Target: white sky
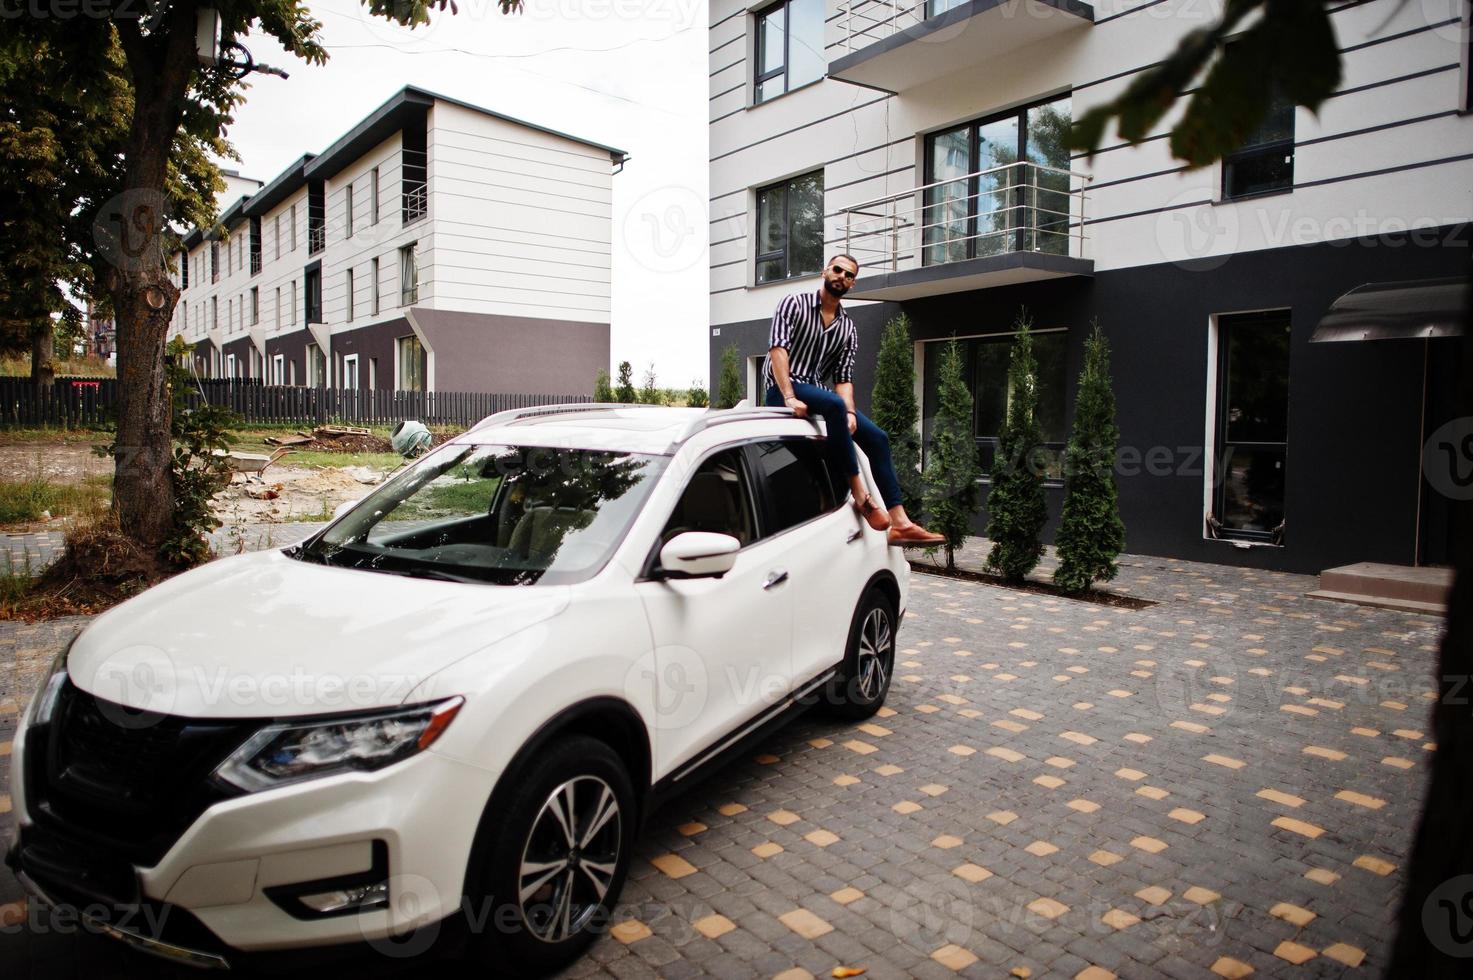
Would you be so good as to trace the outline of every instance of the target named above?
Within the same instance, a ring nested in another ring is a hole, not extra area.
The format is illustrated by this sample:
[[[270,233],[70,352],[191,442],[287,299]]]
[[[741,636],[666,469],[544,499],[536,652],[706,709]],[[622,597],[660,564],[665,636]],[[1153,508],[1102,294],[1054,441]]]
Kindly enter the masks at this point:
[[[706,0],[526,0],[523,14],[503,16],[493,0],[457,0],[458,13],[432,13],[432,22],[412,32],[371,16],[354,0],[321,0],[310,4],[331,57],[325,66],[310,66],[286,55],[268,36],[245,41],[256,60],[290,72],[290,80],[256,74],[228,135],[242,160],[225,166],[267,182],[304,152],[320,152],[403,86],[411,84],[631,153],[631,160],[613,182],[611,373],[622,359],[632,361],[637,385],[652,361],[661,387],[683,387],[708,381],[707,104]]]

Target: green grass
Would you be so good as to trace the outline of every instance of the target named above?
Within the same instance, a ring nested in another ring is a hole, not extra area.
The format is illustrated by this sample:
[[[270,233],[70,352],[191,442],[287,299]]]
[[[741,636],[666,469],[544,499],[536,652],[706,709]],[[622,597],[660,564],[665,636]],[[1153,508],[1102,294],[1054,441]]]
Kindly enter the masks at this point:
[[[115,369],[98,358],[77,358],[53,361],[54,374],[58,377],[115,377]],[[0,376],[31,377],[31,359],[29,354],[0,357]]]
[[[85,478],[81,484],[64,484],[53,482],[43,477],[33,477],[17,481],[0,481],[0,525],[40,520],[43,512],[49,511],[52,518],[97,512],[107,507],[110,501],[112,478],[109,474]]]
[[[28,444],[32,443],[54,445],[94,444],[106,444],[115,437],[115,433],[108,430],[80,428],[42,427],[38,428],[0,428],[0,444]]]
[[[13,560],[10,554],[7,552],[0,556],[0,611],[12,608],[22,600],[34,583],[38,569],[34,568],[29,551],[19,561]]]

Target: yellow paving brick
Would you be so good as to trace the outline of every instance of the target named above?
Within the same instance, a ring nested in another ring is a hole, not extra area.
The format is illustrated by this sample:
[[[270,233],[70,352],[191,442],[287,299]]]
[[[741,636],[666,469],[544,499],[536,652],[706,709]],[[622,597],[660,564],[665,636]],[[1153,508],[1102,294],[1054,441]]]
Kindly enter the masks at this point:
[[[1399,757],[1394,757],[1388,756],[1381,760],[1382,764],[1401,769],[1409,769],[1414,767],[1415,763],[1411,760]]]
[[[916,711],[927,714],[939,712],[941,709],[935,705],[927,704],[921,704],[916,707]]]
[[[1051,898],[1042,897],[1029,903],[1026,907],[1035,914],[1048,919],[1053,920],[1069,911],[1068,906]]]
[[[1195,825],[1205,819],[1205,815],[1199,812],[1184,808],[1177,807],[1168,813],[1168,817],[1190,825]]]
[[[1025,757],[1023,754],[1011,749],[1001,746],[994,746],[986,749],[986,754],[1010,763],[1016,763],[1022,761]]]
[[[655,858],[651,862],[657,869],[672,879],[678,879],[696,873],[697,869],[682,857],[674,854],[666,854]]]
[[[1396,729],[1391,733],[1396,736],[1412,740],[1418,740],[1424,737],[1422,732],[1416,730],[1406,729]]]
[[[637,920],[627,920],[614,926],[610,930],[611,935],[621,944],[628,945],[650,937],[653,933],[645,924]]]
[[[1161,788],[1147,785],[1143,785],[1135,790],[1136,794],[1158,801],[1170,795],[1168,791]]]
[[[962,716],[971,719],[975,719],[983,717],[983,713],[975,709],[967,708],[965,709],[960,709],[957,713]]]
[[[1250,965],[1232,957],[1222,956],[1217,959],[1210,969],[1215,974],[1228,980],[1241,980],[1253,974],[1254,970]]]
[[[1135,892],[1135,896],[1150,905],[1155,906],[1163,905],[1172,897],[1172,891],[1160,886],[1148,886]]]
[[[1101,921],[1112,928],[1119,930],[1125,929],[1138,923],[1140,918],[1124,910],[1116,908],[1108,911],[1101,917]]]
[[[931,842],[931,846],[943,849],[950,849],[959,846],[964,843],[963,839],[952,835],[943,834],[935,838]]]
[[[769,753],[765,753],[754,756],[754,761],[759,764],[768,765],[774,764],[780,761],[780,757]]]
[[[1067,805],[1068,807],[1082,813],[1092,813],[1100,810],[1100,805],[1092,801],[1085,799],[1076,799],[1071,801]]]
[[[1058,852],[1059,848],[1046,841],[1037,840],[1026,846],[1024,850],[1033,855],[1039,857],[1046,857]]]
[[[1347,757],[1345,753],[1340,751],[1319,746],[1309,745],[1302,750],[1304,754],[1310,755],[1333,761],[1342,761]]]
[[[1279,943],[1274,952],[1275,956],[1294,965],[1299,965],[1313,958],[1317,955],[1314,950],[1301,944],[1286,940]]]
[[[831,739],[823,738],[810,739],[808,744],[817,749],[821,749],[829,747],[834,744]]]
[[[1018,819],[1018,815],[1010,811],[995,811],[986,815],[988,819],[1000,825],[1005,826]]]
[[[773,822],[781,826],[787,826],[799,821],[801,818],[796,814],[784,809],[780,809],[769,814],[767,818]]]
[[[1074,760],[1065,757],[1057,756],[1052,756],[1044,760],[1047,765],[1062,769],[1067,769],[1075,766],[1076,764]]]
[[[1031,780],[1036,784],[1049,789],[1055,789],[1061,786],[1065,785],[1065,781],[1057,777],[1046,775],[1041,775]]]
[[[862,755],[866,755],[878,751],[877,747],[871,744],[858,740],[850,740],[843,743],[844,747]]]
[[[1313,868],[1305,873],[1304,877],[1319,884],[1328,886],[1339,880],[1340,875],[1327,869],[1319,868]]]
[[[0,758],[9,757],[12,753],[13,744],[10,740],[4,742],[0,742]]]
[[[838,904],[847,906],[862,897],[864,897],[864,892],[851,886],[847,886],[832,893],[828,896]]]
[[[1124,859],[1122,856],[1106,850],[1100,849],[1090,854],[1088,859],[1092,862],[1103,867],[1107,867],[1118,863]]]
[[[1131,845],[1141,850],[1154,854],[1167,849],[1168,845],[1159,839],[1143,835],[1132,838]]]
[[[1298,927],[1302,927],[1313,921],[1318,916],[1314,912],[1289,903],[1281,902],[1273,906],[1270,910],[1270,915],[1288,922]]]
[[[966,698],[951,694],[944,694],[937,697],[937,700],[945,702],[954,705],[964,705],[970,703]]]
[[[1314,709],[1296,705],[1281,705],[1280,710],[1286,712],[1309,716],[1317,716],[1319,712]]]
[[[1107,692],[1107,694],[1113,697],[1120,698],[1127,698],[1133,696],[1133,692],[1127,691],[1120,689],[1113,689]]]
[[[698,821],[694,821],[677,826],[677,831],[684,836],[693,836],[703,832],[708,829],[707,825]]]
[[[887,764],[878,767],[873,770],[876,774],[886,777],[896,775],[905,771],[903,768],[892,764]]]
[[[1349,790],[1345,790],[1336,793],[1335,798],[1344,802],[1369,809],[1378,810],[1385,806],[1385,800]]]
[[[1364,960],[1366,955],[1364,951],[1356,947],[1343,943],[1335,943],[1322,951],[1325,956],[1351,968],[1357,968]]]
[[[945,785],[933,783],[919,787],[919,791],[933,797],[942,795],[947,792],[949,788]]]
[[[1265,788],[1257,793],[1256,797],[1296,809],[1306,803],[1303,798],[1269,788]]]
[[[1171,727],[1197,734],[1202,734],[1210,731],[1209,727],[1198,723],[1182,720],[1171,722]]]
[[[860,778],[847,774],[842,774],[831,781],[836,785],[843,787],[854,785],[861,782]]]
[[[697,920],[692,924],[697,932],[709,939],[713,939],[732,931],[737,927],[734,922],[719,914],[714,914]]]
[[[1243,761],[1217,754],[1210,754],[1203,757],[1202,761],[1225,767],[1233,770],[1237,770],[1242,768],[1246,765]]]
[[[1183,898],[1199,905],[1207,905],[1222,898],[1219,893],[1201,886],[1191,886],[1183,894]]]
[[[1084,711],[1091,710],[1095,705],[1091,702],[1077,702],[1072,706],[1075,710]]]
[[[1085,968],[1075,975],[1074,980],[1117,980],[1117,974],[1096,965],[1090,965]]]
[[[1295,819],[1281,816],[1271,821],[1271,825],[1311,839],[1316,839],[1324,833],[1323,828],[1316,825]]]
[[[766,859],[784,851],[782,846],[774,842],[766,842],[751,849],[752,853],[759,858]]]
[[[967,881],[975,884],[992,877],[993,873],[987,869],[969,862],[960,865],[952,870],[953,874]]]
[[[748,809],[745,805],[738,803],[732,802],[723,805],[718,808],[718,812],[725,816],[733,816],[746,811]]]
[[[1022,708],[1015,708],[1010,711],[1009,714],[1019,717],[1031,722],[1035,722],[1043,719],[1044,715],[1028,709]]]
[[[895,709],[887,707],[881,707],[876,713],[876,717],[886,718],[895,716],[898,712]]]
[[[813,974],[806,970],[798,967],[794,967],[777,974],[771,980],[816,980]],[[913,614],[907,613],[907,618]]]
[[[992,726],[1013,733],[1020,733],[1028,730],[1029,726],[1009,719],[999,719],[991,722]]]
[[[975,754],[977,750],[969,746],[959,744],[950,747],[947,752],[963,757],[967,757]]]
[[[1396,870],[1396,865],[1379,858],[1368,855],[1363,855],[1352,861],[1355,866],[1371,872],[1380,876],[1387,876]]]
[[[903,815],[906,815],[921,811],[924,808],[919,804],[913,801],[902,801],[892,806],[892,810]]]
[[[1125,740],[1133,742],[1137,744],[1145,744],[1153,740],[1151,736],[1140,733],[1129,733],[1123,737]]]
[[[948,944],[931,953],[931,958],[940,964],[954,971],[959,972],[978,962],[978,957],[967,949],[953,944]]]
[[[1132,781],[1138,781],[1146,777],[1146,773],[1128,767],[1119,769],[1113,774],[1118,778]]]
[[[832,832],[824,829],[819,829],[804,835],[804,839],[819,847],[827,847],[839,841],[841,838]]]
[[[807,909],[798,908],[778,917],[779,921],[796,933],[804,938],[814,940],[832,931],[833,927],[827,922]]]
[[[1061,732],[1059,737],[1081,745],[1093,745],[1098,739],[1083,733],[1072,731]]]

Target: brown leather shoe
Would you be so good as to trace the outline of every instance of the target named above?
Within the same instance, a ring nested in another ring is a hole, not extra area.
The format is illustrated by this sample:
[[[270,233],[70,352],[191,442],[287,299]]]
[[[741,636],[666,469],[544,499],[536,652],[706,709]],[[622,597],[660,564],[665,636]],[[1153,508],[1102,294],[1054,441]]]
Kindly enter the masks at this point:
[[[932,547],[945,544],[945,535],[929,532],[918,524],[912,523],[902,527],[892,527],[888,534],[888,545],[902,547]]]
[[[856,504],[861,515],[873,530],[884,531],[890,529],[891,522],[886,511],[875,503],[871,495],[866,494],[864,500]]]

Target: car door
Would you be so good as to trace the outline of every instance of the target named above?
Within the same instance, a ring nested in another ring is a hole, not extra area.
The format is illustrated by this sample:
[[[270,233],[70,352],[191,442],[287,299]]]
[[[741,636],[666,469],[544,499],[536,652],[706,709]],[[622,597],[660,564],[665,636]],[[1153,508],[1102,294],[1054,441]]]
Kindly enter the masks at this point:
[[[765,516],[764,529],[780,547],[780,561],[788,571],[793,600],[793,680],[796,688],[842,661],[850,623],[866,574],[866,528],[854,508],[844,504],[848,494],[827,470],[824,440],[808,437],[757,442],[748,447],[752,469],[763,492]]]
[[[709,756],[785,699],[791,674],[792,594],[782,562],[783,543],[760,537],[757,502],[744,456],[739,447],[715,452],[699,464],[666,523],[657,548],[681,531],[706,531],[730,534],[743,543],[732,569],[720,578],[674,579],[660,577],[656,559],[635,586],[648,618],[654,645],[656,778],[676,774]]]

